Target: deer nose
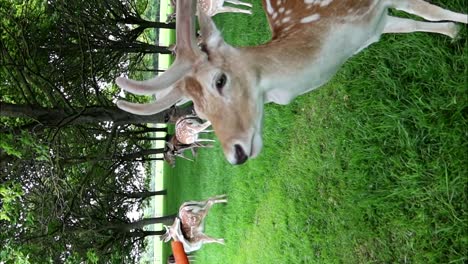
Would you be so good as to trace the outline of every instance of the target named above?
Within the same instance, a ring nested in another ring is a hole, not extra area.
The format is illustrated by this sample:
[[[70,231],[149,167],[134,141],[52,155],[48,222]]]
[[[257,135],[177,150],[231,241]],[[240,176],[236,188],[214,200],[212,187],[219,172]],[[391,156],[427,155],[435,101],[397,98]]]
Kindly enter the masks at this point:
[[[237,144],[233,147],[235,147],[235,153],[236,163],[234,164],[239,165],[245,163],[247,161],[248,157],[245,152],[243,148],[238,144]]]

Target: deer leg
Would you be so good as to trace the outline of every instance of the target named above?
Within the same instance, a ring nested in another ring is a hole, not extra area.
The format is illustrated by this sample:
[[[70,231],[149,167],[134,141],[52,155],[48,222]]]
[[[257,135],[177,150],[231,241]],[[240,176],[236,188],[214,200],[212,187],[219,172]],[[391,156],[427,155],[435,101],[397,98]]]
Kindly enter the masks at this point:
[[[197,154],[196,148],[194,147],[195,148],[191,148],[192,157],[196,158]]]
[[[196,148],[211,148],[215,145],[209,144],[205,144],[207,145],[197,142],[194,143],[194,144]]]
[[[199,148],[212,148],[215,146],[213,144],[209,144],[203,145],[205,144],[200,144],[196,147]]]
[[[426,32],[443,34],[453,38],[458,34],[458,28],[456,24],[451,22],[438,23],[417,21],[411,19],[401,18],[389,16],[386,24],[384,28],[383,33],[401,33],[422,32]]]
[[[199,241],[203,243],[203,244],[212,243],[218,243],[224,245],[225,245],[225,243],[224,239],[220,238],[220,239],[213,238],[206,235],[202,233],[198,235]]]
[[[223,195],[217,195],[209,198],[210,201],[213,201],[213,203],[227,203],[227,195],[225,194],[221,194]]]
[[[204,211],[204,215],[206,216],[213,205],[219,203],[227,203],[227,199],[226,195],[219,195],[211,197],[208,200],[204,201],[204,205],[202,209],[200,209],[200,211]]]
[[[195,161],[191,159],[186,157],[182,154],[180,154],[176,156],[179,157],[192,162]]]
[[[202,201],[189,201],[182,204],[180,208],[184,210],[191,210],[195,213],[203,212],[204,215],[206,215],[213,204],[218,203],[227,203],[227,197],[224,193],[223,195],[219,195],[211,197],[209,199]]]
[[[429,21],[451,21],[463,23],[468,25],[468,15],[447,10],[422,0],[392,0],[391,5],[396,9],[412,14],[419,16]]]
[[[204,130],[208,128],[211,124],[211,122],[209,121],[206,122],[202,124],[198,125],[192,127],[194,133],[199,133]]]
[[[216,12],[216,14],[223,13],[243,13],[251,15],[253,13],[249,10],[247,10],[233,7],[227,6],[226,6],[219,8]]]
[[[238,5],[242,5],[250,7],[252,7],[252,4],[250,3],[240,1],[236,0],[228,0],[224,1],[226,2]]]
[[[198,142],[215,142],[215,140],[211,139],[205,139],[199,138],[195,141]]]

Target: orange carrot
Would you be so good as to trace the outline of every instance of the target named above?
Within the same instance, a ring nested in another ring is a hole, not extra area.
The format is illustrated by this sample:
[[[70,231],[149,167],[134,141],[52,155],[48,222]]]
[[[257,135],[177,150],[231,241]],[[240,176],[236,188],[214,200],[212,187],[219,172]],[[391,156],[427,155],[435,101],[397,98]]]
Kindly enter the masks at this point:
[[[174,241],[174,239],[171,243],[172,250],[175,260],[177,264],[189,264],[189,262],[186,254],[184,250],[183,245],[180,241]]]

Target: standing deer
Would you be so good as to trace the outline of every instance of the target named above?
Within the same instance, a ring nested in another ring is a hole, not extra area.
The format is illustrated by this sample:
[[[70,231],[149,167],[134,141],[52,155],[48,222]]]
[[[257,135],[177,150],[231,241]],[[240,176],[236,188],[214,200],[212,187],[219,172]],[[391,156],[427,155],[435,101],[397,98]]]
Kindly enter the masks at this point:
[[[125,90],[138,94],[150,94],[160,91],[167,91],[166,96],[153,103],[142,105],[122,101],[116,102],[119,108],[135,114],[152,114],[162,111],[182,99],[193,101],[195,110],[200,117],[210,121],[222,145],[225,156],[231,164],[240,164],[258,155],[262,147],[262,132],[263,104],[268,103],[287,104],[296,97],[315,89],[327,83],[346,60],[371,44],[378,41],[383,33],[397,33],[428,32],[442,34],[454,38],[458,31],[455,22],[468,23],[468,15],[450,11],[421,0],[263,0],[263,4],[272,33],[272,39],[267,43],[255,47],[235,48],[226,43],[210,17],[200,12],[199,19],[202,35],[205,45],[202,52],[196,45],[194,25],[195,1],[179,1],[177,8],[177,27],[176,31],[178,56],[172,67],[162,75],[148,81],[136,81],[118,77],[115,82]],[[389,7],[422,17],[426,22],[392,16],[388,13]],[[454,21],[452,22],[432,22],[434,21]]]
[[[192,115],[181,116],[176,122],[175,125],[175,135],[177,139],[180,143],[190,145],[188,144],[193,144],[199,142],[215,142],[211,139],[203,139],[199,138],[199,133],[205,132],[203,133],[213,132],[210,130],[205,130],[212,124],[208,121],[202,124],[200,119],[196,116]]]
[[[215,239],[204,234],[204,220],[212,206],[217,203],[227,203],[226,195],[218,195],[203,201],[192,201],[183,203],[179,209],[179,212],[172,226],[166,228],[167,232],[160,238],[165,242],[175,239],[183,243],[185,252],[188,253],[198,250],[206,243],[215,243],[224,244],[224,239]]]
[[[192,154],[192,157],[196,157],[198,148],[211,148],[214,146],[210,144],[203,144],[196,142],[189,144],[184,144],[179,141],[175,135],[170,136],[166,143],[164,154],[164,159],[171,167],[175,167],[176,157],[179,157],[190,161],[194,161],[188,158],[183,154],[187,150],[191,150]]]

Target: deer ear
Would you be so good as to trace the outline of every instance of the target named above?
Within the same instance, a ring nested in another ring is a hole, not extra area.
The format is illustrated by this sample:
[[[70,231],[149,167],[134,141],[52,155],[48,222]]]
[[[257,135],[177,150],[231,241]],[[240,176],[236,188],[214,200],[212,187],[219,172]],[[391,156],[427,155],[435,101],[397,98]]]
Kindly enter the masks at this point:
[[[198,12],[200,13],[198,16],[200,26],[201,36],[206,49],[209,51],[209,50],[215,50],[217,49],[225,43],[222,37],[221,33],[217,28],[211,17],[207,15],[203,12]]]
[[[166,228],[166,233],[160,236],[160,240],[166,243],[169,241],[170,241],[171,238],[170,233],[170,227],[169,227],[165,225],[164,226],[165,230]]]

